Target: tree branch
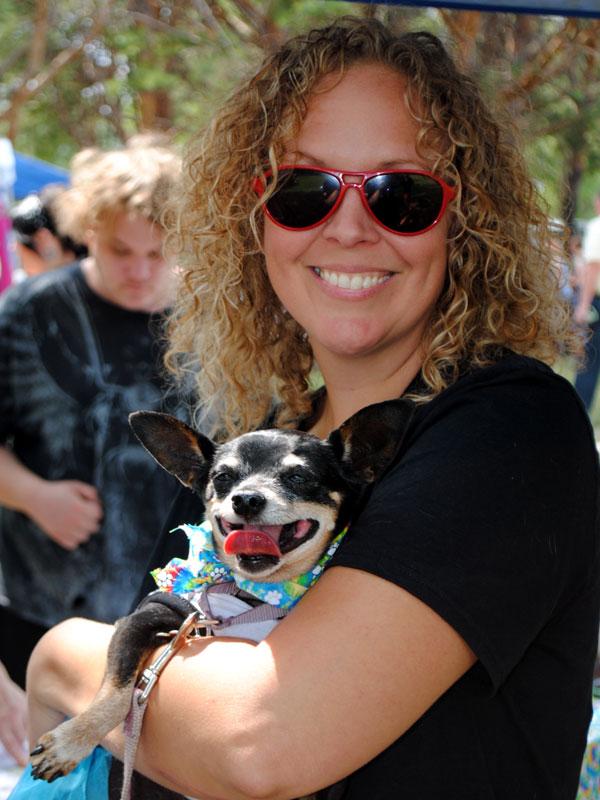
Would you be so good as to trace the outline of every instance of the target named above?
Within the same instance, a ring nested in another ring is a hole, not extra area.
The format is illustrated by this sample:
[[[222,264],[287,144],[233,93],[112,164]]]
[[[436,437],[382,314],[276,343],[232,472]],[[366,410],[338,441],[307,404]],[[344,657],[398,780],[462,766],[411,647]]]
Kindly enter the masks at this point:
[[[481,27],[482,17],[482,11],[451,11],[443,9],[438,9],[438,13],[458,45],[463,64],[470,64],[474,61],[475,53],[476,37]]]
[[[86,45],[95,38],[105,25],[114,0],[103,0],[95,17],[94,23],[87,34],[75,44],[57,54],[45,69],[40,70],[37,74],[32,76],[27,73],[13,93],[10,105],[0,116],[0,121],[9,121],[9,127],[8,137],[12,142],[16,138],[19,112],[24,104],[49,84],[64,67],[81,55]]]
[[[196,45],[204,44],[205,40],[201,37],[187,31],[183,31],[169,24],[141,12],[129,11],[129,16],[137,23],[151,29],[165,32],[189,44]]]
[[[192,0],[192,3],[198,12],[205,26],[213,33],[218,35],[222,33],[222,28],[220,24],[206,0]]]
[[[262,48],[272,49],[284,40],[286,33],[276,25],[272,18],[265,14],[250,0],[230,0],[241,15],[237,18],[228,16],[222,7],[219,8],[224,14],[230,27],[244,40],[253,42]]]
[[[521,96],[526,95],[542,83],[547,81],[552,72],[549,67],[551,63],[564,55],[565,45],[573,44],[578,32],[578,22],[572,18],[566,18],[563,28],[547,40],[544,45],[538,52],[535,58],[531,60],[519,78],[512,86],[507,88],[502,94],[504,102],[509,103]],[[553,71],[557,71],[560,66],[556,65]]]

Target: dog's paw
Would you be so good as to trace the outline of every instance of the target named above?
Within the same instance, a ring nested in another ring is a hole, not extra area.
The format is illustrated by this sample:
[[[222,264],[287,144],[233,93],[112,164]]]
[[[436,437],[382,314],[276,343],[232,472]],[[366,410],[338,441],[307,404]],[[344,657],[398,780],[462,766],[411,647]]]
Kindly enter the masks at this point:
[[[32,774],[34,778],[40,778],[50,782],[57,778],[67,774],[75,768],[76,764],[74,760],[63,761],[56,753],[56,738],[52,732],[49,732],[40,737],[36,746],[30,754],[30,758],[32,767]]]
[[[75,745],[70,735],[69,723],[65,723],[56,729],[42,735],[30,755],[33,777],[43,779],[50,782],[71,772],[84,757],[91,751],[91,747],[84,747],[82,741]]]

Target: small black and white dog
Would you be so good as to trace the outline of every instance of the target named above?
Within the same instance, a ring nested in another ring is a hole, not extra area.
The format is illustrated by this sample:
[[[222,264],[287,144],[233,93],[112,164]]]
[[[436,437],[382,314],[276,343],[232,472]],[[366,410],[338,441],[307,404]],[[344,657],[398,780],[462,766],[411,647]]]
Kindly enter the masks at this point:
[[[171,416],[150,412],[138,412],[130,416],[130,424],[142,444],[163,467],[204,499],[207,519],[211,522],[214,545],[219,557],[235,574],[260,582],[282,582],[307,571],[315,565],[333,538],[347,525],[363,491],[385,471],[396,454],[413,411],[413,403],[402,400],[384,402],[362,409],[324,440],[308,433],[276,429],[262,430],[242,435],[220,446]],[[89,709],[42,736],[31,754],[33,775],[50,781],[71,771],[99,742],[127,717],[141,665],[152,651],[164,641],[164,634],[180,627],[182,615],[168,605],[153,601],[154,592],[138,611],[118,621],[109,647],[106,672],[100,690]]]

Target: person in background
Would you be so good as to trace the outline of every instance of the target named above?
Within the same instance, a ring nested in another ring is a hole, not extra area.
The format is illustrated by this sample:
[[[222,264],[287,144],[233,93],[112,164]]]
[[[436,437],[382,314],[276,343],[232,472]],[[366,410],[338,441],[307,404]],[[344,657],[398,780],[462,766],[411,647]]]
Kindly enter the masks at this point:
[[[16,178],[16,162],[12,143],[8,138],[0,136],[0,294],[8,288],[13,281],[14,259],[12,250],[13,238],[11,232],[12,227],[9,212],[13,199],[13,191]]]
[[[121,149],[108,152],[87,149],[73,159],[71,188],[62,194],[56,208],[60,228],[75,241],[85,241],[90,255],[70,266],[38,275],[9,289],[0,299],[0,561],[9,605],[0,609],[0,657],[14,681],[24,686],[26,662],[36,641],[49,627],[74,614],[111,622],[129,610],[165,510],[169,507],[177,483],[144,452],[128,429],[128,413],[142,408],[184,413],[175,393],[168,392],[161,368],[161,318],[173,297],[173,265],[163,256],[162,208],[179,175],[179,157],[167,147],[140,138]]]
[[[0,294],[8,288],[13,281],[13,259],[11,256],[11,237],[12,224],[2,197],[0,191]]]
[[[38,194],[32,193],[12,207],[10,216],[16,240],[18,261],[23,275],[29,277],[70,263],[87,255],[87,248],[70,237],[62,234],[57,227],[57,206],[60,197],[67,189],[61,184],[48,184]]]
[[[585,265],[583,258],[582,247],[583,238],[579,223],[573,228],[569,238],[568,247],[569,255],[572,267],[572,272],[577,295],[581,284],[582,284]]]
[[[22,688],[13,682],[0,661],[0,744],[16,763],[24,767],[27,762],[27,754],[25,748],[27,737],[27,706],[26,695]]]
[[[328,800],[484,800],[571,800],[575,798],[590,716],[599,604],[598,457],[588,417],[570,383],[547,366],[579,345],[552,261],[547,222],[512,130],[498,124],[472,78],[462,73],[439,40],[427,32],[395,34],[375,19],[343,19],[283,43],[229,99],[204,134],[190,143],[173,242],[182,276],[170,323],[170,363],[198,374],[197,399],[202,408],[212,399],[228,435],[259,427],[275,405],[275,421],[326,438],[358,410],[383,401],[412,400],[415,410],[389,470],[360,501],[348,532],[320,579],[262,643],[208,637],[191,643],[170,660],[148,702],[136,765],[141,772],[184,796],[230,800],[298,798],[315,792]],[[32,745],[40,734],[88,705],[101,682],[111,627],[75,618],[52,629],[37,646],[28,673]],[[70,775],[25,794],[32,776],[25,774],[21,797],[68,796]],[[115,729],[103,742],[122,757],[122,729]],[[317,365],[324,381],[320,391],[312,392],[309,377]],[[295,465],[307,494],[316,491],[302,464]],[[241,465],[233,462],[222,476],[229,482]]]
[[[549,222],[549,231],[551,239],[551,248],[555,269],[560,273],[561,290],[561,294],[564,300],[572,306],[574,305],[576,294],[576,278],[570,252],[568,252],[567,248],[569,244],[564,223],[561,219],[553,218]]]
[[[589,412],[592,406],[600,372],[600,190],[596,195],[594,201],[596,216],[588,222],[584,236],[582,253],[583,265],[578,301],[574,314],[575,321],[581,326],[588,326],[589,336],[586,343],[584,364],[577,373],[575,380],[575,387]]]

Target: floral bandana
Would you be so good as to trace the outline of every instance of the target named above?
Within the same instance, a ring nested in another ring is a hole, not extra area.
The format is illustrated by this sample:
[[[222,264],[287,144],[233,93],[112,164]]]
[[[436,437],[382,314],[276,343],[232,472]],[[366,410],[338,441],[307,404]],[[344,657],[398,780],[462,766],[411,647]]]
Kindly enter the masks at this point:
[[[321,558],[312,569],[293,579],[281,582],[257,582],[237,576],[227,565],[220,561],[214,546],[211,524],[207,521],[199,525],[183,524],[176,529],[182,530],[188,538],[190,547],[187,559],[174,558],[164,567],[155,570],[151,573],[160,591],[182,594],[199,591],[203,586],[234,581],[239,588],[266,603],[286,610],[292,608],[319,578],[328,562],[336,551],[348,529],[346,528],[335,537]]]

